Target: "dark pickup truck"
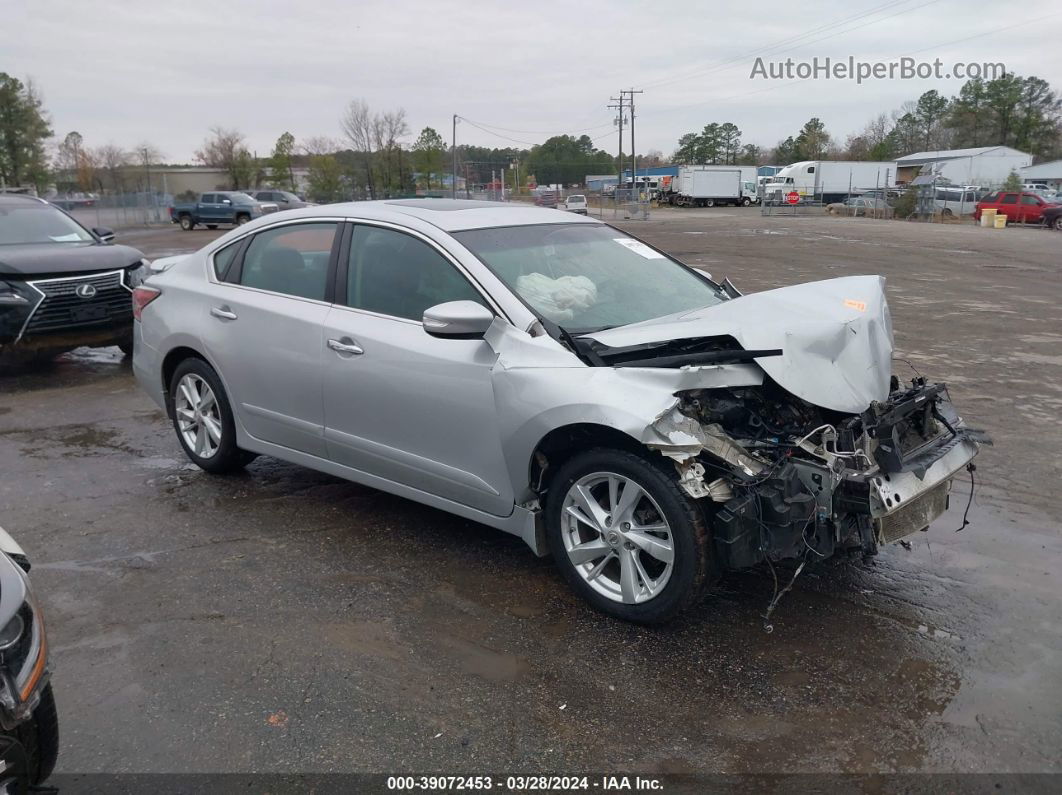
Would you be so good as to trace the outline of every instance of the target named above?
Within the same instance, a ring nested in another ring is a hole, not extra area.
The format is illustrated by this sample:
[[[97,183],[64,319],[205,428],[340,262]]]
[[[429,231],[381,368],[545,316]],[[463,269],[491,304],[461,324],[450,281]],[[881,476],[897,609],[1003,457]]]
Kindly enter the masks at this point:
[[[170,210],[171,220],[180,225],[183,230],[190,231],[200,224],[212,229],[222,224],[240,225],[262,215],[278,211],[279,207],[274,203],[260,202],[245,193],[233,191],[216,191],[201,194],[196,202],[175,204]]]

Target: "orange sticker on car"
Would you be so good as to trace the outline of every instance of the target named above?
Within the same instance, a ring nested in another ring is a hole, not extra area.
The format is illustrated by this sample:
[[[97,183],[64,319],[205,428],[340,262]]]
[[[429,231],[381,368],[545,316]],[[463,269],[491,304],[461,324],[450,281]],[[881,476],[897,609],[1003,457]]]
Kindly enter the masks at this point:
[[[861,312],[865,312],[867,307],[866,306],[866,302],[852,299],[844,299],[844,306],[850,308],[855,309]]]

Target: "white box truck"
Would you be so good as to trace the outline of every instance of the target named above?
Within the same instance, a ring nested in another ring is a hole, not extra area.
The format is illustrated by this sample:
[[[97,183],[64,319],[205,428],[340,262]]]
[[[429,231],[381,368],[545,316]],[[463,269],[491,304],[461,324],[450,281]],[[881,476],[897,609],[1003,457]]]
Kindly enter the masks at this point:
[[[692,165],[679,167],[678,174],[671,180],[667,194],[661,193],[661,198],[676,206],[688,206],[711,207],[717,204],[742,205],[747,206],[758,201],[756,181],[756,168],[752,166],[726,166]]]
[[[821,199],[823,203],[841,201],[850,195],[858,195],[868,190],[890,188],[896,183],[897,161],[801,161],[782,168],[764,187],[764,200],[770,204],[784,204],[786,194],[795,191],[801,196],[801,201]]]

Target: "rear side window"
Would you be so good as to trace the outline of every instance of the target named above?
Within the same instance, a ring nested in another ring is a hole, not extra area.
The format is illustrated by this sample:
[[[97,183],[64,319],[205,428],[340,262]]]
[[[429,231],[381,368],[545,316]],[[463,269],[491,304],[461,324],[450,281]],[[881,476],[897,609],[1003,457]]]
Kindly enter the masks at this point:
[[[430,245],[410,235],[389,229],[360,225],[354,228],[347,278],[347,303],[350,307],[420,322],[426,309],[440,303],[459,300],[470,300],[487,306],[480,294],[451,263]]]
[[[1040,200],[1033,196],[1026,196],[1028,195],[1022,197],[1022,204],[1027,205],[1039,206]]]
[[[1003,196],[1001,203],[1004,204],[1017,204],[1017,194],[1007,194]]]
[[[282,294],[322,301],[326,300],[328,267],[337,225],[333,223],[307,223],[274,228],[255,235],[245,251],[239,283],[247,286]]]
[[[211,204],[216,203],[215,196],[214,194],[202,194],[200,202],[206,204]]]
[[[228,245],[216,252],[213,256],[213,265],[216,276],[220,280],[224,280],[226,273],[230,267],[237,253],[242,242],[242,240]]]

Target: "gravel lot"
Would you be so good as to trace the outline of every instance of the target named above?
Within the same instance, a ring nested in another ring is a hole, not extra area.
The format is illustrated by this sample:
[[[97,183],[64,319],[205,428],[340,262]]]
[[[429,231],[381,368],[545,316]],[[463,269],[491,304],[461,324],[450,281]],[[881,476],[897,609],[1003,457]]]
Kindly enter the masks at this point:
[[[1058,277],[1062,235],[1038,229],[996,230],[841,218],[762,218],[757,210],[659,210],[650,221],[621,223],[631,232],[747,291],[862,272],[886,275],[899,349],[897,369],[947,381],[969,424],[987,429],[998,442],[978,459],[979,488],[968,528],[956,534],[969,485],[957,484],[952,510],[909,550],[890,546],[873,563],[808,571],[781,603],[767,635],[761,616],[774,587],[769,571],[732,576],[701,608],[662,630],[633,627],[600,617],[569,593],[547,560],[536,559],[519,540],[416,504],[274,460],[260,458],[240,477],[214,478],[188,465],[166,420],[137,388],[117,349],[78,351],[44,370],[0,377],[0,521],[28,550],[48,617],[63,740],[58,769],[67,772],[269,771],[480,772],[713,772],[1060,771],[1062,646],[1059,633],[1062,477],[1062,282]],[[123,233],[119,239],[156,257],[201,246],[218,233],[167,229]]]

